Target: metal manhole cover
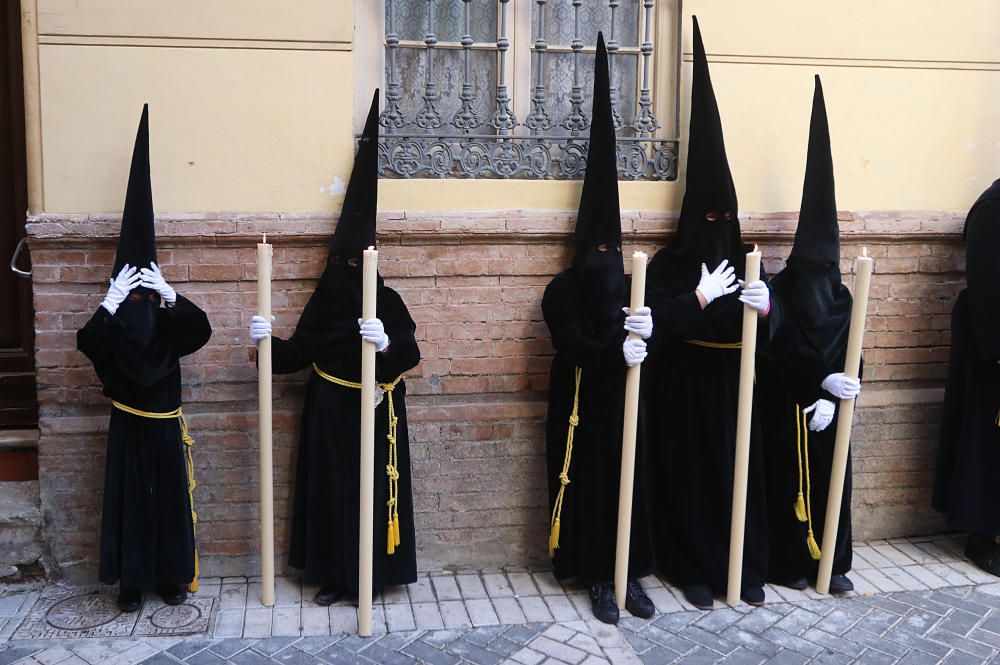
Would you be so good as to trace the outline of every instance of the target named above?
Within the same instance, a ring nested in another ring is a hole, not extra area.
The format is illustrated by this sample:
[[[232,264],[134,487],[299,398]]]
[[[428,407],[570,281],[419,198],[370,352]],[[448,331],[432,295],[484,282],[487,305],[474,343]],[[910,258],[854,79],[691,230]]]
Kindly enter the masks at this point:
[[[157,628],[168,630],[174,630],[186,627],[197,621],[202,615],[201,610],[196,606],[189,604],[182,604],[175,606],[166,606],[156,611],[151,615],[150,620],[151,624]]]
[[[84,631],[96,628],[112,622],[122,614],[113,597],[105,594],[87,594],[89,595],[74,596],[60,601],[51,606],[45,616],[45,622],[54,628],[62,630]]]

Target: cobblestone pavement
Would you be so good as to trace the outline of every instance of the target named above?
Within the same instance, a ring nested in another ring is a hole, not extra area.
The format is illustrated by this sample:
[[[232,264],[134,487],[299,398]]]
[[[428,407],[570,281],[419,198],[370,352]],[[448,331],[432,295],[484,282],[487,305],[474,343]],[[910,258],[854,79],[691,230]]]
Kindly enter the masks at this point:
[[[276,607],[267,609],[259,604],[259,583],[245,578],[205,579],[199,592],[186,604],[172,609],[149,597],[140,613],[120,615],[107,589],[54,586],[38,589],[0,586],[0,664],[52,665],[168,663],[264,665],[274,663],[428,663],[432,665],[519,663],[524,665],[614,663],[1000,663],[1000,582],[960,559],[961,543],[948,537],[856,543],[854,579],[859,591],[847,597],[835,598],[769,586],[764,608],[717,604],[713,612],[698,612],[686,604],[677,590],[652,577],[642,580],[658,609],[654,619],[642,620],[625,615],[616,628],[593,621],[585,589],[561,586],[548,572],[519,570],[426,573],[406,589],[387,590],[375,603],[375,636],[366,640],[356,636],[356,611],[347,603],[319,608],[309,600],[315,590],[286,577],[279,580]]]

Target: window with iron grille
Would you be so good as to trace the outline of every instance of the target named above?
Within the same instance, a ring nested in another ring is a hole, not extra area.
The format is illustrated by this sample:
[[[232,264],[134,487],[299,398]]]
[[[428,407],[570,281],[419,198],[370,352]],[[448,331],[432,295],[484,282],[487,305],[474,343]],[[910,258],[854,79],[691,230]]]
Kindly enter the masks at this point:
[[[618,167],[621,179],[668,180],[676,179],[678,122],[677,95],[680,59],[679,0],[359,0],[357,11],[368,12],[358,24],[358,31],[381,29],[380,40],[359,38],[355,48],[376,51],[355,54],[361,61],[359,85],[383,85],[380,146],[380,176],[391,178],[478,178],[579,179],[583,177],[591,116],[594,54],[598,30],[604,33],[609,53],[614,118],[618,137]]]

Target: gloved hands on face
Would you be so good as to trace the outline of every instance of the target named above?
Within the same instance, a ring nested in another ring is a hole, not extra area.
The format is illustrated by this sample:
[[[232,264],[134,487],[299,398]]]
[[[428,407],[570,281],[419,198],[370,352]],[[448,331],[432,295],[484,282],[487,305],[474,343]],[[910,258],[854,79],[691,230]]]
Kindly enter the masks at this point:
[[[141,277],[140,286],[150,289],[158,293],[165,303],[172,305],[176,303],[176,292],[166,281],[162,275],[158,266],[154,262],[150,262],[150,268],[141,268],[140,273]]]
[[[389,337],[385,332],[383,323],[377,318],[373,318],[366,321],[358,319],[360,329],[360,333],[364,341],[375,345],[376,351],[383,352],[389,345]]]
[[[804,413],[809,413],[814,412],[814,416],[810,419],[808,427],[811,431],[820,432],[827,428],[832,421],[835,411],[835,407],[833,403],[824,399],[819,399],[812,405],[804,409]]]
[[[626,365],[630,368],[643,362],[647,355],[646,344],[642,339],[627,338],[623,344],[623,353]]]
[[[728,260],[723,260],[710,274],[704,262],[701,266],[701,278],[696,288],[696,292],[704,302],[703,307],[720,297],[735,292],[738,288],[735,284],[734,268],[728,265]]]
[[[842,372],[829,374],[822,382],[821,388],[839,399],[848,399],[855,398],[860,392],[861,385],[860,380],[848,377]]]
[[[107,311],[113,315],[117,312],[118,307],[127,299],[132,290],[141,286],[156,292],[165,303],[172,305],[176,303],[176,292],[166,281],[155,263],[151,262],[150,267],[141,269],[126,264],[115,278],[111,280],[109,289],[102,305]]]
[[[637,308],[636,313],[631,315],[629,306],[621,308],[627,315],[625,321],[624,327],[628,332],[637,334],[644,340],[648,339],[652,336],[653,330],[653,322],[650,307],[645,307]]]
[[[101,305],[111,314],[115,314],[119,306],[128,296],[131,290],[140,286],[142,279],[138,272],[138,268],[125,264],[122,269],[116,277],[110,281],[110,286],[106,296]]]
[[[756,280],[748,284],[744,280],[739,280],[739,286],[743,289],[738,299],[761,314],[765,314],[769,311],[770,305],[769,291],[765,283],[761,280]]]

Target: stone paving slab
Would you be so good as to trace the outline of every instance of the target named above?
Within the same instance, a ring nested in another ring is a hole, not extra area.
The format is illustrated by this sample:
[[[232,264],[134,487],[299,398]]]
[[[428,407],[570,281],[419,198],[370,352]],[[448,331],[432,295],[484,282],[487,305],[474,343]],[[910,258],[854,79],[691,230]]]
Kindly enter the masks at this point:
[[[123,616],[116,610],[111,588],[50,586],[42,591],[0,587],[0,664],[51,665],[166,663],[269,665],[275,663],[428,663],[435,665],[518,663],[524,665],[614,663],[1000,663],[1000,582],[961,560],[962,542],[946,537],[856,543],[858,593],[838,598],[768,586],[765,608],[717,603],[713,612],[694,611],[676,590],[653,576],[641,581],[657,607],[657,615],[646,621],[624,613],[618,627],[593,621],[585,588],[557,583],[549,571],[522,569],[423,573],[416,584],[380,593],[373,605],[375,636],[367,639],[356,636],[357,611],[348,601],[321,608],[310,601],[315,589],[290,578],[279,578],[276,607],[261,606],[259,578],[207,578],[184,606],[168,607],[154,597],[147,597],[141,612]]]

